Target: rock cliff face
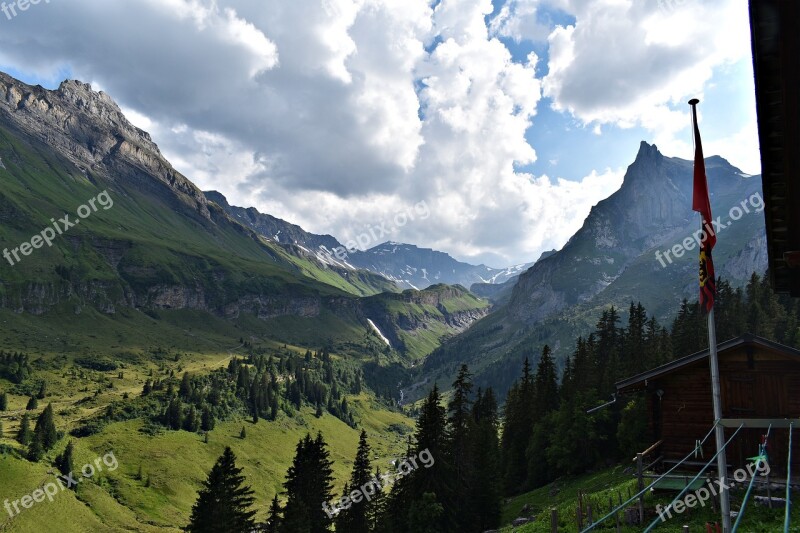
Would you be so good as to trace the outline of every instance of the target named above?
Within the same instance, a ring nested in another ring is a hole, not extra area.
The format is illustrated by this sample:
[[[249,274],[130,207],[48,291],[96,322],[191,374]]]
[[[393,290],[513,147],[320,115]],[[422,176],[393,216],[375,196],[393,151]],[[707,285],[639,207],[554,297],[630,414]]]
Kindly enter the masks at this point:
[[[148,185],[153,177],[178,194],[179,198],[205,218],[210,218],[207,200],[201,191],[167,162],[149,134],[134,126],[128,121],[116,103],[106,93],[93,91],[90,85],[72,80],[64,81],[57,91],[49,91],[39,86],[31,87],[0,72],[0,111],[4,116],[4,122],[12,124],[22,132],[46,144],[70,161],[83,172],[89,171],[136,180],[139,184]]]
[[[582,227],[560,251],[541,260],[521,276],[513,290],[508,309],[512,317],[527,323],[537,322],[572,305],[587,302],[597,296],[616,281],[642,257],[654,248],[665,250],[686,238],[698,215],[691,210],[693,162],[663,156],[655,146],[642,142],[637,158],[628,169],[621,189],[593,208]],[[710,188],[713,192],[712,210],[724,218],[730,208],[760,191],[760,180],[747,177],[721,157],[710,157],[706,162]],[[727,271],[733,278],[746,279],[741,273],[748,269],[760,271],[765,263],[765,244],[757,230],[753,234],[751,225],[737,222],[728,233],[740,248],[748,242],[749,249]],[[720,267],[727,264],[727,256],[720,254]],[[648,266],[659,266],[653,257]]]

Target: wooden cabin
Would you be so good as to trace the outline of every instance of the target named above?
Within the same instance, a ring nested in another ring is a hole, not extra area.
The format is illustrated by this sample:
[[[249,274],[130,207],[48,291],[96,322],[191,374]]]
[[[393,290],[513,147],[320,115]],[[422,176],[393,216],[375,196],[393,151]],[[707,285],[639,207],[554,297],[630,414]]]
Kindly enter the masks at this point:
[[[778,476],[786,473],[789,431],[788,420],[795,419],[792,458],[792,473],[800,472],[800,399],[800,351],[750,334],[718,344],[723,423],[727,440],[744,419],[746,425],[727,448],[727,459],[730,471],[743,467],[749,458],[757,455],[758,445],[770,422],[774,425],[767,444],[771,470]],[[667,468],[682,460],[710,430],[714,421],[709,359],[709,350],[704,350],[616,383],[617,395],[643,393],[646,397],[652,442],[663,440],[660,450]],[[717,451],[713,434],[705,443],[702,454],[687,464],[697,465],[709,461]]]

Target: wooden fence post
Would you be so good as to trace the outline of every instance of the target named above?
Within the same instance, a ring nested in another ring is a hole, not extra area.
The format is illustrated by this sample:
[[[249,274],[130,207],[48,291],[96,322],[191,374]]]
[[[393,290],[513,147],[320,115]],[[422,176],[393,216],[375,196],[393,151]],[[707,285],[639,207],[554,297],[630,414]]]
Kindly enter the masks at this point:
[[[551,533],[557,533],[558,531],[558,513],[557,508],[553,507],[555,508],[551,508]]]

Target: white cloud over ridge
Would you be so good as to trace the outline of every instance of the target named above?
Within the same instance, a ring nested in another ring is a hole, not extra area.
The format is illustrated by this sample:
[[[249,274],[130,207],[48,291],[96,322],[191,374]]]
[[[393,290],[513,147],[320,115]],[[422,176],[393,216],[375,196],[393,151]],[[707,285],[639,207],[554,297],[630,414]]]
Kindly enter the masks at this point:
[[[621,171],[603,170],[576,181],[532,176],[516,169],[538,157],[524,135],[533,124],[544,91],[558,107],[586,122],[642,125],[661,129],[676,119],[667,102],[682,95],[679,83],[663,85],[645,54],[626,49],[647,40],[653,63],[681,81],[688,76],[674,61],[675,46],[689,48],[689,44],[666,42],[653,13],[621,0],[551,0],[545,4],[575,15],[578,24],[572,28],[545,27],[539,22],[540,1],[520,0],[494,15],[491,0],[443,0],[434,7],[426,0],[131,0],[124,2],[73,1],[37,6],[4,27],[0,37],[0,63],[47,79],[68,68],[79,78],[97,82],[148,129],[175,166],[204,189],[219,189],[235,204],[255,207],[319,233],[329,233],[344,241],[424,199],[432,214],[425,222],[407,224],[393,239],[444,250],[464,259],[483,260],[496,266],[533,260],[544,250],[561,246],[580,226],[592,206],[621,186]],[[543,79],[536,71],[536,54],[517,62],[497,35],[550,41],[550,73]],[[605,24],[618,29],[614,14],[631,17],[639,26],[617,51],[625,58],[603,57],[587,43],[606,41]],[[699,51],[695,74],[700,90],[716,65],[731,60],[739,52],[719,53],[707,62]],[[658,101],[657,105],[626,106],[622,95],[627,83],[635,94]],[[597,94],[585,89],[605,75],[619,75],[619,81]],[[624,64],[647,70],[639,80],[624,70]],[[603,68],[587,74],[583,66],[602,60]],[[726,46],[716,40],[709,49]]]

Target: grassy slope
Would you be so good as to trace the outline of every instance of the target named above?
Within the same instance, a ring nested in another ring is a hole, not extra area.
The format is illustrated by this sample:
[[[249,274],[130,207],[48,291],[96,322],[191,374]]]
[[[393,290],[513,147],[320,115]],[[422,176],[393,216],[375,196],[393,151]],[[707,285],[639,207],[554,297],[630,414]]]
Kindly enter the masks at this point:
[[[577,528],[576,512],[579,490],[586,492],[592,505],[601,505],[602,513],[593,512],[596,520],[609,512],[609,497],[618,503],[620,493],[624,502],[628,499],[629,489],[631,495],[636,494],[635,479],[620,466],[612,468],[581,476],[559,480],[551,484],[508,500],[503,511],[503,523],[507,525],[502,531],[514,531],[518,533],[550,533],[550,509],[555,506],[558,510],[559,522],[558,532],[574,532]],[[754,504],[750,499],[740,528],[749,533],[772,533],[782,530],[784,508],[771,510]],[[713,512],[709,504],[704,508],[697,508],[668,520],[653,530],[661,532],[676,532],[685,524],[690,526],[690,531],[696,532],[705,531],[705,522],[719,520],[719,515]],[[645,500],[646,516],[648,523],[656,518],[655,506],[659,504],[666,506],[678,493],[661,493],[656,496],[647,493]],[[526,514],[537,517],[534,522],[515,528],[509,525],[520,513],[525,504],[532,511]],[[800,532],[800,510],[796,505],[792,512],[792,532]],[[732,493],[732,510],[739,510],[744,491],[735,489]],[[612,516],[605,527],[598,526],[594,531],[614,531],[615,522]],[[623,526],[622,531],[626,533],[640,533],[644,527],[639,526]],[[796,491],[792,498],[800,498]]]
[[[115,472],[105,472],[81,484],[79,491],[58,493],[53,503],[42,502],[6,523],[7,531],[40,531],[55,523],[70,523],[67,531],[172,531],[186,523],[200,484],[225,446],[231,446],[256,494],[259,519],[264,519],[269,501],[278,491],[293,457],[295,444],[307,433],[322,431],[330,447],[338,491],[351,468],[360,432],[328,414],[319,419],[307,408],[292,418],[283,414],[274,422],[235,419],[219,422],[205,444],[201,435],[181,431],[149,436],[139,431],[141,420],[113,423],[91,437],[76,439],[76,468],[112,450],[119,464]],[[98,372],[74,367],[70,356],[57,357],[47,356],[34,363],[36,379],[46,378],[52,395],[41,401],[35,415],[49,402],[53,402],[58,429],[67,431],[125,393],[138,394],[151,369],[157,368],[157,363],[140,358],[126,363],[123,379],[118,379],[118,371]],[[405,434],[411,430],[412,422],[401,414],[387,410],[366,394],[348,398],[361,427],[367,430],[373,450],[373,463],[385,470],[390,457],[401,455],[405,448]],[[70,437],[65,437],[42,463],[33,464],[13,453],[0,458],[0,484],[3,498],[18,499],[53,478],[48,472],[50,462],[65,446]],[[157,362],[176,371],[203,372],[226,364],[233,352],[225,350],[214,353],[181,352],[178,362],[171,356]],[[0,390],[11,391],[9,411],[0,415],[6,437],[16,434],[27,399],[24,388],[0,380]],[[19,449],[17,442],[3,437],[0,443]],[[135,477],[140,466],[150,486]],[[247,430],[246,440],[238,437],[243,425]],[[8,519],[8,515],[0,515],[0,525]]]
[[[74,221],[77,208],[106,188],[115,204],[109,210],[100,209],[55,240],[53,246],[37,250],[13,268],[4,259],[0,264],[0,278],[7,282],[36,281],[59,281],[52,267],[60,264],[71,268],[81,279],[114,280],[119,276],[108,264],[107,260],[84,241],[76,248],[72,241],[79,237],[86,241],[97,239],[127,247],[122,265],[142,269],[153,269],[157,274],[126,280],[132,284],[158,281],[166,284],[207,280],[211,270],[226,272],[227,289],[268,286],[274,290],[290,289],[296,293],[315,293],[337,295],[348,293],[356,295],[373,294],[386,288],[354,276],[352,282],[312,262],[303,260],[231,223],[211,224],[206,220],[177,209],[162,198],[121,181],[112,182],[100,176],[82,173],[69,162],[52,153],[49,148],[22,139],[0,126],[0,152],[5,168],[0,167],[0,220],[6,213],[8,223],[0,224],[0,242],[10,249],[27,240],[49,225],[52,217],[61,218],[66,212]]]

